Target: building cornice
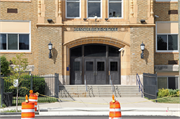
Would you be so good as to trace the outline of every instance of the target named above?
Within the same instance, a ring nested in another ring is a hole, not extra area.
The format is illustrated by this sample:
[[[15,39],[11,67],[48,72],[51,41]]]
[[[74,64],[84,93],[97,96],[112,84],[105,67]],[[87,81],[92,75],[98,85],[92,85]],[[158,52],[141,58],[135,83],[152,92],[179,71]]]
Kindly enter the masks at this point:
[[[66,26],[70,26],[68,27],[73,26],[79,26],[83,27],[88,26],[97,26],[95,27],[100,26],[104,27],[103,26],[110,27],[114,26],[112,27],[153,27],[156,25],[154,24],[55,24],[41,23],[37,23],[36,26],[38,27],[43,26],[50,27],[54,27],[63,26],[61,27]]]

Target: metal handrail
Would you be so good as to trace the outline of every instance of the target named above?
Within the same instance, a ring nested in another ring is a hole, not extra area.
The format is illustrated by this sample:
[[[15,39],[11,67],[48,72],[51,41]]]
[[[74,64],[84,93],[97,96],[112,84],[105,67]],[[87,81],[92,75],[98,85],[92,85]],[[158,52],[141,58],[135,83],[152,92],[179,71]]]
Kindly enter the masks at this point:
[[[111,78],[111,75],[109,75],[110,82],[113,94],[115,91],[115,90],[113,82]]]
[[[139,93],[141,90],[141,97],[143,97],[143,86],[140,80],[140,78],[138,74],[136,74],[136,86],[138,82],[139,88]]]

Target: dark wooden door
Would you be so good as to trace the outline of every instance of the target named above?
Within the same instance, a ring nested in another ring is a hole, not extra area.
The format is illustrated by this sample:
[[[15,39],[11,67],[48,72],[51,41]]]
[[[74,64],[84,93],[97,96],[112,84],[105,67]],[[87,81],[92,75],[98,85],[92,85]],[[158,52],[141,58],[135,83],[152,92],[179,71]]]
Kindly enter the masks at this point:
[[[118,62],[120,62],[119,58],[109,58],[109,70],[111,78],[113,84],[120,84],[120,63]]]
[[[71,65],[70,76],[71,74],[70,78],[71,76],[70,83],[71,84],[77,84],[75,85],[80,84],[82,84],[82,58],[71,58]]]
[[[96,58],[95,61],[96,62],[95,69],[95,76],[96,84],[106,84],[106,74],[107,76],[106,71],[106,58]]]

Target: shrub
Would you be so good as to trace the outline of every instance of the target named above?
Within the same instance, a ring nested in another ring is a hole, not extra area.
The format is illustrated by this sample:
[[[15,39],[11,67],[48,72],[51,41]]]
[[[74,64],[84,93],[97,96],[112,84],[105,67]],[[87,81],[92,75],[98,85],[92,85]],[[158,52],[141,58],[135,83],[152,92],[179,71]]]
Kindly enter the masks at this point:
[[[180,91],[177,91],[176,95],[177,93],[177,97],[179,97],[180,93]]]
[[[169,90],[167,89],[161,88],[163,89],[159,89],[158,94],[159,97],[164,97],[169,95]]]
[[[6,58],[5,56],[1,56],[0,58],[1,68],[1,74],[4,74],[6,77],[8,73],[10,73],[9,67],[9,63]]]
[[[19,87],[19,94],[17,95],[21,96],[25,96],[26,94],[29,95],[29,90],[31,89],[31,76],[29,75],[25,75],[23,76],[25,80],[22,81]],[[45,89],[45,81],[43,77],[35,76],[32,77],[33,79],[33,91],[34,93],[39,92],[37,93],[44,94],[45,92],[44,93]],[[13,96],[16,96],[16,90],[14,89],[9,89],[9,87],[13,85],[13,84],[7,81],[5,81],[5,90],[3,91],[8,92],[13,92]],[[22,88],[22,87],[26,87],[27,88]]]
[[[177,92],[177,90],[169,89],[169,96],[175,97]]]

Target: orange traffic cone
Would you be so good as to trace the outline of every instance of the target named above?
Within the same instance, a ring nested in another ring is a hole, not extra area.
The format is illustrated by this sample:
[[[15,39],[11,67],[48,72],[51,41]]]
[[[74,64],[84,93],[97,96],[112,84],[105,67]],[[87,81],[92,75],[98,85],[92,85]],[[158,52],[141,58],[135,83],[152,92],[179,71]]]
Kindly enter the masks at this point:
[[[34,91],[30,90],[29,92],[30,92],[29,100],[30,102],[34,102],[35,104],[35,111],[37,111],[37,107],[38,95],[32,92]]]
[[[112,95],[112,101],[110,102],[110,106],[109,119],[122,119],[121,116],[121,107],[119,102],[114,99],[114,95]]]
[[[34,103],[33,102],[29,102],[28,100],[28,96],[26,94],[26,101],[24,102],[22,102],[22,108],[21,115],[21,119],[35,119],[35,110]]]

